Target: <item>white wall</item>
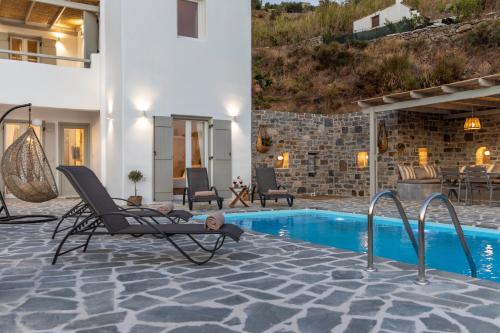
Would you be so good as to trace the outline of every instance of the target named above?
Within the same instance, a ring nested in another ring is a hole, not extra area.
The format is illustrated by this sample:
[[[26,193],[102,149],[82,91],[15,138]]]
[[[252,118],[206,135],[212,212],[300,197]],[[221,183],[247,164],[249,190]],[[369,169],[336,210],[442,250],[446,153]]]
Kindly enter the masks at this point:
[[[396,23],[401,21],[404,17],[408,18],[412,16],[412,11],[410,7],[408,7],[397,1],[397,3],[389,7],[376,12],[368,16],[362,18],[353,22],[353,31],[356,32],[364,31],[372,29],[372,23],[371,18],[377,15],[381,16],[380,17],[380,23],[379,27],[383,27],[387,21],[392,23]]]
[[[249,183],[251,175],[251,21],[250,0],[206,0],[206,31],[204,39],[196,40],[177,37],[177,1],[137,0],[104,1],[104,17],[100,23],[105,25],[106,80],[105,95],[113,101],[106,104],[107,112],[113,109],[113,120],[107,124],[107,160],[110,161],[110,142],[123,142],[123,156],[116,152],[112,159],[122,160],[121,181],[123,191],[118,193],[120,187],[115,176],[118,172],[117,168],[107,167],[107,186],[117,195],[126,196],[132,194],[132,184],[125,178],[129,170],[140,169],[145,175],[147,180],[138,187],[146,201],[151,201],[153,196],[153,137],[152,116],[188,115],[212,117],[216,119],[229,119],[233,115],[237,115],[237,122],[233,123],[233,176],[240,175]],[[110,55],[121,48],[121,58]],[[149,111],[147,119],[141,117],[141,110]],[[117,74],[121,65],[122,77]],[[115,170],[113,177],[108,173]],[[113,132],[108,131],[110,127],[114,128]],[[118,16],[121,11],[121,23]],[[116,28],[121,24],[121,31]]]
[[[40,38],[44,38],[58,40],[56,43],[56,52],[57,56],[71,57],[78,58],[82,58],[83,52],[82,53],[83,38],[80,36],[72,35],[60,32],[52,32],[5,25],[0,24],[0,32],[4,32],[27,37]],[[57,60],[57,65],[72,67],[83,67],[83,64],[79,62],[68,61],[64,60]]]
[[[84,68],[63,67],[45,64],[0,59],[0,72],[2,76],[0,83],[0,104],[22,104],[30,102],[35,106],[67,109],[100,110],[99,69],[99,55],[92,55],[92,68],[88,69]]]

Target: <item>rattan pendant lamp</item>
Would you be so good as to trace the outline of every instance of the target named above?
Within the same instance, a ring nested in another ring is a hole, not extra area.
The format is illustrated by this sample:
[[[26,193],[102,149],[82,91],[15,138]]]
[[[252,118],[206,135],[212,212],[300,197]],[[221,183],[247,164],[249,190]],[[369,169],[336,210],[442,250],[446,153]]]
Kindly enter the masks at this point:
[[[26,202],[39,203],[51,200],[58,196],[58,191],[52,171],[40,142],[31,124],[31,104],[23,104],[9,109],[0,119],[0,127],[8,115],[15,110],[28,108],[28,129],[7,148],[2,157],[0,170],[5,187],[17,198]],[[17,224],[40,223],[54,221],[58,217],[51,215],[11,215],[1,190],[0,192],[0,224]]]

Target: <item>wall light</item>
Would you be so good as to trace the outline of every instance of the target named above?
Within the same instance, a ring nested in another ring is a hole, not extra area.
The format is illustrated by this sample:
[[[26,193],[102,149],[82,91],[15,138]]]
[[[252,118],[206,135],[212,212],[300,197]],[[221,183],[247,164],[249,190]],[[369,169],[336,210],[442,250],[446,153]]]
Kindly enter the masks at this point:
[[[32,120],[32,125],[37,126],[42,126],[42,120],[38,118],[36,118]]]

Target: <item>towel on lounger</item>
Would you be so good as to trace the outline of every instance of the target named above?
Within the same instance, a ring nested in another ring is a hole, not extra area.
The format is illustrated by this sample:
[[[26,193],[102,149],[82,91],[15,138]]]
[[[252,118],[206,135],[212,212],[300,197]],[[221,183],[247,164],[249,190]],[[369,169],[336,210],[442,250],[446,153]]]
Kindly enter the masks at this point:
[[[158,211],[164,214],[169,214],[172,210],[173,212],[174,206],[172,202],[168,202],[157,208]]]
[[[210,196],[214,196],[216,195],[215,191],[197,191],[196,193],[195,191],[195,196],[206,197]]]
[[[270,189],[269,191],[268,189],[268,194],[271,195],[281,195],[288,194],[288,191],[286,190],[274,190]]]
[[[223,226],[225,221],[224,214],[220,212],[214,212],[208,216],[205,222],[205,224],[206,228],[217,231],[218,230]]]

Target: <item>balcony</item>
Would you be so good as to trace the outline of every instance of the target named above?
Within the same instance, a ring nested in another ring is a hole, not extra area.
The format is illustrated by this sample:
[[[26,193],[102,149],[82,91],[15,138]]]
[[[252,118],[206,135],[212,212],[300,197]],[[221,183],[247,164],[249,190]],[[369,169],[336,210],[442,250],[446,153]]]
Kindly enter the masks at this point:
[[[46,0],[5,0],[0,2],[0,71],[4,79],[0,83],[0,104],[17,104],[30,102],[38,106],[86,110],[97,110],[99,106],[99,66],[98,43],[99,28],[98,24],[99,0],[86,1]]]

